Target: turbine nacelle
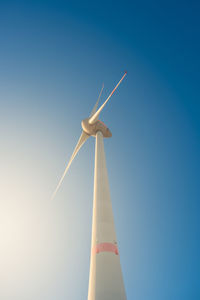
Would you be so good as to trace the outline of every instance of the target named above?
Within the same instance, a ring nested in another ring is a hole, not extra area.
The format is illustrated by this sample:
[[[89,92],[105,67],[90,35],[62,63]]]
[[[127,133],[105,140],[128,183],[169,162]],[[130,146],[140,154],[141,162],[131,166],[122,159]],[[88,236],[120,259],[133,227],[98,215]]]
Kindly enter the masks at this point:
[[[89,120],[91,119],[89,118],[85,118],[81,123],[82,128],[84,132],[90,136],[94,136],[95,137],[97,132],[100,130],[103,135],[103,137],[107,138],[112,137],[112,134],[108,127],[102,122],[103,121],[97,120],[94,124],[90,124]]]

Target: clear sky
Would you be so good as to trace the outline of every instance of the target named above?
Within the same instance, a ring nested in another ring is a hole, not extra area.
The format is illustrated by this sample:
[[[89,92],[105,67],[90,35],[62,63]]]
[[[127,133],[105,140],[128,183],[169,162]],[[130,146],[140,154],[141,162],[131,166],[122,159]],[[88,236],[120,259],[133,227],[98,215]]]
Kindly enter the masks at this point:
[[[105,140],[105,147],[112,200],[124,280],[128,300],[173,300],[200,299],[200,223],[199,219],[200,135],[200,57],[200,6],[199,1],[73,1],[8,1],[0,1],[0,199],[0,300],[7,300],[78,300],[87,299],[89,268],[93,187],[94,151],[94,138],[89,140],[74,161],[54,202],[49,199],[61,175],[81,132],[80,121],[89,115],[104,81],[105,86],[102,102],[127,69],[128,75],[103,112],[102,119],[109,127],[113,135],[112,139]]]

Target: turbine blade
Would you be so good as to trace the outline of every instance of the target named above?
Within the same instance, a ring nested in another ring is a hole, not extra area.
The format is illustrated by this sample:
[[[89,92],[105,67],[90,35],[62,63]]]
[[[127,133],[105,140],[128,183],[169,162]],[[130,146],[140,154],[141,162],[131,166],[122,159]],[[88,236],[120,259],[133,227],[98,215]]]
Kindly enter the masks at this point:
[[[65,169],[63,174],[54,192],[52,196],[52,200],[54,198],[59,188],[60,187],[63,180],[73,160],[77,154],[80,149],[89,137],[89,135],[87,135],[83,130],[82,133],[76,146],[72,155],[68,164]]]
[[[90,117],[89,122],[90,124],[94,124],[98,119],[100,113],[105,106],[108,101],[113,94],[124,78],[126,76],[127,72],[126,71],[118,83],[110,94],[108,98],[106,100],[96,112],[95,114]]]
[[[97,108],[101,95],[104,88],[104,84],[103,83],[102,88],[99,95],[98,99],[94,107],[93,108],[92,113],[91,111],[90,117],[92,117],[95,112],[96,112]]]

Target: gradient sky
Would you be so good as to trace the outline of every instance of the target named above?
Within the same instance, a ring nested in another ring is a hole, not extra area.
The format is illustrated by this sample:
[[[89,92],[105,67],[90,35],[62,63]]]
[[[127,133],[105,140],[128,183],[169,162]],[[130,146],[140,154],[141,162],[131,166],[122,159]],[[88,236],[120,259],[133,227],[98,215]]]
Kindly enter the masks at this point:
[[[63,171],[81,132],[80,121],[89,115],[104,81],[105,86],[102,102],[127,69],[128,75],[105,109],[101,117],[113,133],[112,139],[105,140],[105,147],[112,200],[127,298],[141,300],[171,300],[200,299],[200,222],[199,218],[200,136],[200,57],[200,5],[198,1],[81,1],[0,1],[0,209],[0,300],[7,300],[78,300],[87,299],[90,251],[93,186],[94,152],[94,138],[89,140],[74,161],[54,202],[49,199]]]

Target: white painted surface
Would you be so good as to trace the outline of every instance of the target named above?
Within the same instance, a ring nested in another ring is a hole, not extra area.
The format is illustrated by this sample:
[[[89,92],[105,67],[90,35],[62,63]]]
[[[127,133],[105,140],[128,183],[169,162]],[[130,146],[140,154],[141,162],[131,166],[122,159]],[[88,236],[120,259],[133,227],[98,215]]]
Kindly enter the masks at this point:
[[[125,292],[122,275],[119,256],[112,252],[104,252],[96,253],[95,250],[96,245],[102,243],[111,243],[117,245],[115,229],[111,203],[108,179],[105,156],[104,150],[103,135],[99,130],[96,135],[95,162],[94,189],[93,212],[92,237],[90,271],[88,300],[126,300]]]

